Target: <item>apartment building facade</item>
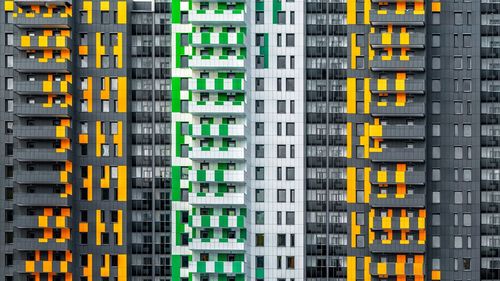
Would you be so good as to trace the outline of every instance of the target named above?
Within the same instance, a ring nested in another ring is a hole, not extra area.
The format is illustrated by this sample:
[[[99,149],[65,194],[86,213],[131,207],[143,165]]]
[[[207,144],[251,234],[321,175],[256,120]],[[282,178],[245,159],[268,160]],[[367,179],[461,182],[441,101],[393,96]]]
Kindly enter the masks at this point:
[[[0,2],[0,44],[5,53],[0,56],[0,129],[3,133],[0,139],[0,183],[5,191],[0,192],[0,278],[10,280],[117,280],[193,281],[274,280],[279,281],[440,280],[499,280],[500,272],[499,150],[498,145],[500,3],[492,0],[312,0],[232,1],[136,0],[7,0]]]

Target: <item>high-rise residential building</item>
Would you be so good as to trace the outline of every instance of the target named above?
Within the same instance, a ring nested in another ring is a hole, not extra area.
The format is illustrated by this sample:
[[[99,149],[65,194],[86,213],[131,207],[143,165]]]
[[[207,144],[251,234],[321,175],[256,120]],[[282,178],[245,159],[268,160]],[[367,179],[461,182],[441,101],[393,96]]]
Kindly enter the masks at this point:
[[[0,5],[0,157],[0,281],[265,281],[417,281],[438,280],[451,281],[500,280],[500,1],[491,0],[3,0]]]

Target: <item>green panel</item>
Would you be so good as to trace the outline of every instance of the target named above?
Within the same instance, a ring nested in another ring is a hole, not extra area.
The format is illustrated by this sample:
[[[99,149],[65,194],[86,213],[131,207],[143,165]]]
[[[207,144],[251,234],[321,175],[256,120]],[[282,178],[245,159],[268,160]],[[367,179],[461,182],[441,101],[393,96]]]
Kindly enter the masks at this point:
[[[238,79],[236,78],[237,79],[232,79],[232,89],[235,90],[242,90],[242,79]]]
[[[257,1],[255,2],[256,6],[256,11],[264,11],[264,1]]]
[[[197,262],[197,272],[204,273],[206,272],[206,263],[204,262]]]
[[[206,171],[204,170],[197,170],[197,180],[200,181],[206,181]]]
[[[218,273],[224,273],[224,263],[222,262],[215,262],[215,272]]]
[[[268,68],[269,66],[269,35],[270,34],[266,33],[264,35],[264,42],[263,46],[260,46],[260,56],[261,54],[264,58],[264,68]]]
[[[237,216],[237,227],[243,227],[245,226],[245,222],[244,218],[246,217],[241,216]]]
[[[228,227],[228,216],[219,216],[219,227]]]
[[[185,143],[185,137],[182,133],[182,123],[180,122],[176,122],[176,154],[175,152],[176,157],[181,157],[181,145]]]
[[[211,33],[205,32],[204,31],[201,35],[201,40],[203,44],[210,44],[211,38]]]
[[[172,201],[180,201],[181,199],[181,187],[180,183],[181,177],[181,167],[177,166],[173,166],[171,167],[172,173],[172,178],[171,187],[172,191],[171,192]]]
[[[201,223],[202,227],[210,227],[210,216],[201,216]]]
[[[228,44],[228,33],[224,32],[225,33],[220,33],[219,36],[219,43],[222,44]]]
[[[240,262],[233,262],[232,265],[232,272],[235,273],[242,273],[242,263]]]
[[[240,44],[244,44],[245,42],[245,36],[244,36],[245,34],[241,32],[237,33],[237,43]]]
[[[180,223],[182,219],[182,215],[181,211],[176,211],[176,227],[175,225],[176,231],[176,245],[181,245],[182,243],[181,234],[185,232],[185,225],[181,223]]]
[[[219,125],[219,136],[228,136],[228,125],[226,124],[223,124]]]
[[[247,213],[247,209],[246,208],[242,208],[241,210],[240,208],[240,215],[246,217]]]
[[[215,173],[215,181],[224,181],[224,171],[220,170],[216,170]]]
[[[181,0],[172,0],[172,20],[172,24],[180,24],[181,22],[181,17],[180,4]]]
[[[202,124],[201,127],[201,134],[204,136],[209,136],[211,135],[211,131],[210,126],[209,124]]]
[[[172,77],[171,80],[171,85],[172,83],[171,89],[172,87],[172,94],[171,92],[172,98],[172,112],[180,112],[181,110],[181,103],[180,96],[181,82],[180,78],[176,77]]]
[[[197,89],[201,90],[205,90],[206,88],[206,79],[202,78],[198,79],[197,80]]]
[[[256,268],[256,271],[255,272],[256,278],[263,279],[264,277],[264,268]]]
[[[215,79],[214,85],[216,90],[223,90],[224,88],[224,79]]]
[[[172,274],[172,281],[180,281],[181,260],[181,256],[177,255],[173,255],[171,256]]]
[[[282,7],[282,4],[280,0],[273,0],[273,24],[277,24],[278,22],[278,12],[281,11]]]

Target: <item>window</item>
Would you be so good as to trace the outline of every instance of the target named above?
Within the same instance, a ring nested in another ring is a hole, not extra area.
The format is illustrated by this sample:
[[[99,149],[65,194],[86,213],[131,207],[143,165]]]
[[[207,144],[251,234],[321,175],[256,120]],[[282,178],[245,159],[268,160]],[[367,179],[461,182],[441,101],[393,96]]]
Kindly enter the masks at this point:
[[[264,167],[256,167],[255,170],[255,179],[258,180],[264,180]]]
[[[454,15],[454,21],[455,25],[463,25],[463,16],[462,12],[455,12]]]
[[[463,159],[463,148],[461,146],[458,146],[454,147],[454,159]]]
[[[286,123],[286,135],[289,136],[294,136],[295,134],[295,123]]]
[[[440,181],[441,179],[440,169],[438,168],[433,168],[432,171],[432,181]]]
[[[264,247],[265,242],[265,238],[264,234],[260,233],[256,233],[258,234],[255,234],[255,239],[257,248],[258,247]]]
[[[432,192],[432,203],[440,203],[440,193],[439,191],[436,191]]]
[[[110,64],[109,56],[107,55],[102,55],[101,58],[101,67],[104,68],[109,68]]]
[[[432,47],[440,47],[440,34],[432,34]]]
[[[258,202],[264,202],[264,189],[256,189],[255,194],[255,201]]]
[[[286,101],[284,100],[278,100],[277,103],[277,113],[282,114],[286,113]]]
[[[435,248],[440,248],[440,237],[438,236],[432,236],[432,247]]]
[[[471,258],[463,258],[463,267],[464,271],[470,271],[471,269]]]
[[[454,203],[457,204],[462,204],[463,202],[463,196],[462,192],[454,192]]]
[[[287,167],[286,170],[286,180],[295,180],[295,168],[293,167]]]
[[[264,12],[262,11],[257,11],[255,14],[255,20],[256,24],[264,24]]]
[[[294,91],[295,89],[294,78],[286,78],[286,91]]]
[[[463,172],[463,181],[466,182],[471,182],[472,180],[472,170],[470,169],[464,169]]]
[[[472,128],[471,124],[464,124],[463,127],[463,131],[464,137],[471,137],[472,133]]]
[[[264,256],[256,256],[256,267],[259,268],[264,268]]]
[[[13,105],[13,100],[9,99],[6,99],[5,102],[5,112],[13,112],[13,108],[14,104]]]
[[[287,47],[291,47],[295,46],[295,34],[286,34],[286,45]]]
[[[433,101],[432,104],[432,114],[439,114],[441,113],[440,108],[441,110],[440,103],[439,101]]]
[[[441,225],[440,218],[440,214],[432,214],[432,225],[435,226],[439,226]]]
[[[255,113],[264,113],[264,100],[256,100],[255,103]]]
[[[277,148],[277,157],[280,158],[286,158],[286,145],[278,145]]]
[[[265,42],[265,35],[263,34],[256,34],[256,45],[257,47],[262,46],[264,46]]]
[[[13,66],[13,56],[11,55],[6,55],[5,57],[6,63],[6,67],[8,68],[12,68]]]
[[[432,158],[435,159],[440,159],[441,157],[441,151],[439,146],[436,146],[432,147]]]
[[[255,57],[255,68],[257,69],[261,69],[265,68],[265,60],[264,56],[258,55],[256,56]]]
[[[286,225],[294,225],[295,223],[295,213],[293,212],[286,212]]]
[[[471,219],[472,221],[471,214],[469,213],[464,213],[463,216],[463,225],[467,227],[470,227],[471,225]]]
[[[255,157],[258,158],[264,158],[264,145],[255,145]]]
[[[6,33],[5,36],[5,45],[8,46],[13,46],[13,42],[14,38],[13,33]]]
[[[265,222],[265,218],[264,211],[256,211],[255,216],[255,223],[258,225],[263,225]]]
[[[264,91],[264,78],[255,78],[255,91]]]
[[[463,241],[461,236],[455,236],[454,239],[454,248],[459,249],[461,249],[463,246]]]
[[[433,57],[432,58],[432,69],[437,70],[441,69],[441,62],[440,57],[435,56]]]
[[[285,69],[286,67],[286,56],[277,56],[277,68],[280,69]]]
[[[440,136],[440,124],[433,124],[432,127],[432,136]]]
[[[264,123],[262,122],[256,122],[255,125],[255,135],[258,136],[263,136],[264,134]]]
[[[84,55],[85,56],[80,56],[80,67],[83,68],[88,68],[88,56]]]
[[[8,90],[13,90],[14,81],[12,77],[6,77],[5,80],[5,89]]]
[[[286,13],[284,11],[281,11],[277,12],[277,22],[278,20],[277,24],[286,24]]]
[[[278,189],[277,192],[277,202],[284,203],[282,202],[286,202],[286,190],[284,189]]]
[[[277,234],[277,246],[280,247],[286,247],[286,234]]]
[[[294,269],[295,267],[295,257],[293,256],[287,256],[287,269]]]

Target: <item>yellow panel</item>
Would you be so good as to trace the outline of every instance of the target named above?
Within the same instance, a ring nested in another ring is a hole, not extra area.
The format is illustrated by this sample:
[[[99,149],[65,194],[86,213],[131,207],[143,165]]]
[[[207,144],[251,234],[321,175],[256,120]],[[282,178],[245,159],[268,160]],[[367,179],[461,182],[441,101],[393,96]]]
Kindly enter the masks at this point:
[[[383,262],[379,262],[381,263],[377,263],[377,271],[378,275],[386,275],[387,273],[387,264]]]
[[[377,174],[377,181],[381,183],[383,183],[387,182],[387,171],[378,171]]]
[[[405,183],[405,172],[403,171],[396,171],[395,173],[395,177],[396,183]]]
[[[56,218],[56,227],[61,228],[66,227],[65,218],[66,217],[58,216]]]
[[[347,24],[352,25],[356,24],[356,0],[347,0]]]
[[[405,230],[409,229],[410,225],[410,221],[409,219],[411,218],[407,217],[401,217],[400,220],[400,228]]]
[[[410,34],[408,33],[400,33],[400,44],[405,45],[409,45],[410,41]]]
[[[31,45],[31,36],[21,36],[21,46],[24,47],[30,47]]]
[[[35,262],[33,261],[26,261],[25,264],[25,271],[29,273],[35,271]]]
[[[375,137],[382,137],[383,135],[383,130],[381,125],[371,125],[370,124],[369,129],[370,136]]]
[[[110,10],[109,5],[109,1],[103,1],[100,3],[100,7],[101,11],[108,11]]]
[[[352,124],[351,122],[347,122],[346,131],[347,136],[346,145],[346,156],[349,160],[352,156]]]
[[[125,254],[119,254],[118,257],[118,268],[120,268],[120,270],[118,272],[118,281],[126,281],[127,279],[127,255]]]
[[[356,168],[354,167],[347,167],[347,202],[350,203],[355,203],[356,201]]]
[[[392,33],[388,33],[386,32],[387,33],[383,33],[381,34],[382,40],[382,44],[385,45],[391,45],[392,43]]]
[[[433,270],[431,274],[431,279],[434,280],[441,280],[441,272],[438,270]]]
[[[421,229],[425,229],[425,218],[419,217],[418,220],[418,228]]]
[[[66,128],[63,126],[56,126],[56,137],[58,138],[62,138],[66,137]]]
[[[370,20],[369,18],[371,7],[371,1],[364,1],[364,24],[370,24]]]
[[[43,268],[43,272],[49,273],[50,272],[51,274],[52,270],[52,261],[44,261],[42,262]]]
[[[38,39],[38,46],[41,47],[47,47],[48,45],[48,37],[44,36],[39,36]]]
[[[377,82],[377,90],[382,91],[386,91],[387,89],[387,79],[378,79]]]
[[[43,81],[42,85],[43,87],[43,92],[52,92],[52,88],[53,82],[51,81]]]
[[[347,113],[350,114],[355,114],[356,112],[356,79],[354,78],[347,78]]]
[[[364,281],[371,281],[371,275],[369,270],[370,268],[371,258],[370,256],[366,256],[365,258],[364,256]]]
[[[398,91],[405,91],[405,80],[403,79],[396,79],[395,82],[395,89]]]
[[[66,37],[62,36],[57,36],[56,39],[56,46],[59,47],[65,47],[66,43]]]
[[[370,178],[371,168],[369,167],[365,167],[364,170],[364,191],[365,203],[369,203],[370,201],[371,187]]]
[[[347,281],[356,281],[356,257],[354,256],[347,256]]]
[[[382,217],[382,228],[385,229],[391,229],[392,227],[392,223],[391,219],[393,218],[390,217]]]
[[[92,1],[83,1],[83,10],[87,11],[87,22],[88,24],[92,24]]]
[[[128,4],[124,1],[121,1],[117,3],[118,16],[117,21],[118,24],[126,24],[127,22],[127,8],[126,4]]]
[[[441,3],[439,2],[432,2],[432,12],[440,12],[441,10]]]
[[[14,2],[11,0],[5,0],[4,6],[4,10],[7,11],[14,11]]]
[[[371,93],[370,90],[370,78],[365,78],[364,81],[364,113],[366,114],[370,114]]]
[[[41,227],[48,227],[48,217],[46,216],[39,216],[38,219],[38,226]]]

